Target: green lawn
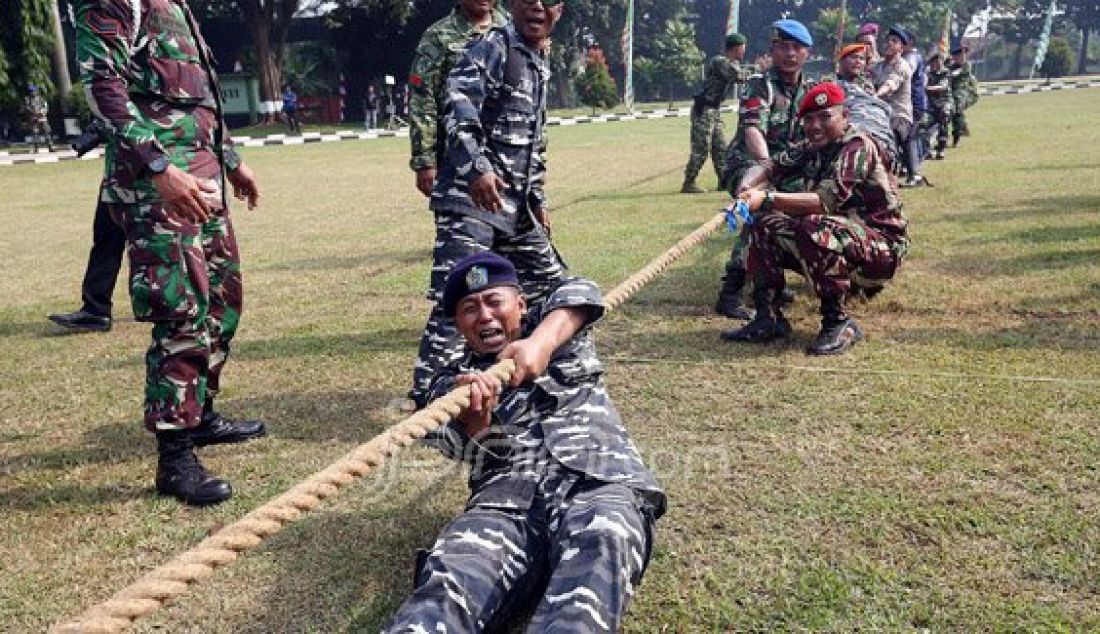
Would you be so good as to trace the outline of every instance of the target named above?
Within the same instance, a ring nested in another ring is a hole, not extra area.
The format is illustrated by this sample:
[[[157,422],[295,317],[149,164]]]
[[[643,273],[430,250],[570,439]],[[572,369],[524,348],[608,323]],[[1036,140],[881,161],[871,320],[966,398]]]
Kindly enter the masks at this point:
[[[628,618],[629,632],[817,630],[1095,631],[1100,628],[1100,169],[1099,90],[984,98],[970,116],[975,135],[926,172],[937,187],[904,192],[914,247],[895,284],[855,313],[870,337],[847,356],[817,360],[801,352],[818,328],[815,306],[803,292],[793,309],[794,338],[761,348],[720,342],[717,332],[734,324],[709,313],[730,237],[716,234],[606,320],[598,334],[613,393],[633,434],[670,495],[670,511],[659,524],[656,554]],[[238,491],[232,502],[195,511],[152,494],[153,441],[139,426],[147,327],[125,319],[108,335],[61,336],[44,314],[76,307],[100,164],[79,162],[3,169],[0,295],[0,517],[0,632],[35,632],[92,605],[375,435],[398,418],[385,404],[406,391],[418,335],[429,307],[423,297],[434,230],[407,166],[407,139],[248,149],[245,156],[262,178],[263,208],[234,215],[244,257],[247,307],[221,401],[227,414],[263,416],[273,435],[242,447],[204,449],[203,460]],[[465,501],[463,474],[427,450],[412,450],[199,585],[174,605],[137,623],[138,632],[375,632],[410,589],[413,555]],[[550,186],[558,245],[574,271],[612,287],[714,214],[724,195],[678,195],[689,137],[686,118],[552,128]],[[118,316],[129,314],[124,287],[116,293]]]

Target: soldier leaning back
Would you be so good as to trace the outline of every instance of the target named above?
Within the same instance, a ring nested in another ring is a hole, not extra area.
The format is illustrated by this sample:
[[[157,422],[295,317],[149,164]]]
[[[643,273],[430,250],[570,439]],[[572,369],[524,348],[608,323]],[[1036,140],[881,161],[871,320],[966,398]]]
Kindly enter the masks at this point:
[[[456,335],[452,320],[445,316],[439,303],[445,278],[455,262],[469,254],[491,250],[508,258],[516,267],[529,300],[539,299],[564,276],[565,267],[549,238],[549,211],[543,187],[546,171],[544,155],[547,87],[549,72],[546,50],[550,35],[565,6],[557,0],[509,0],[512,23],[495,29],[466,49],[449,76],[446,114],[447,150],[430,199],[437,229],[428,297],[435,302],[421,339],[410,396],[418,407],[425,404],[427,386],[434,371],[462,353],[462,342]]]
[[[156,435],[159,456],[156,480],[157,491],[193,505],[214,504],[231,497],[230,484],[209,474],[194,455],[194,447],[251,439],[266,433],[261,421],[234,421],[216,413],[213,403],[220,386],[220,378],[241,313],[242,293],[238,251],[225,197],[222,177],[226,174],[236,197],[255,207],[260,194],[252,171],[240,162],[226,133],[213,57],[185,0],[91,0],[80,3],[76,21],[78,58],[89,104],[107,130],[106,163],[100,198],[126,234],[131,267],[130,289],[135,319],[153,323],[152,342],[146,355],[144,425]]]
[[[426,196],[430,196],[432,188],[443,153],[446,134],[442,127],[441,114],[445,107],[446,79],[456,60],[467,45],[483,36],[491,27],[503,25],[506,21],[506,15],[495,8],[495,0],[459,0],[451,13],[429,27],[422,36],[414,54],[409,77],[409,117],[411,152],[410,167],[416,174],[416,187]]]
[[[430,551],[421,553],[413,591],[385,632],[493,632],[532,605],[536,606],[528,632],[617,632],[652,551],[655,520],[665,511],[666,497],[643,462],[607,392],[589,327],[605,312],[598,287],[584,279],[568,278],[551,290],[544,302],[527,305],[511,262],[493,253],[479,253],[460,260],[446,281],[442,303],[467,342],[470,353],[435,375],[429,395],[434,400],[460,385],[471,386],[471,407],[432,438],[446,456],[470,463],[470,497],[465,511],[443,529]],[[516,368],[507,387],[483,371],[502,359],[514,360]]]
[[[695,96],[691,114],[691,151],[680,193],[703,193],[704,189],[697,185],[695,179],[710,154],[717,179],[721,185],[726,141],[720,107],[733,85],[744,83],[749,74],[747,69],[742,68],[741,61],[745,54],[746,38],[738,33],[732,33],[726,37],[724,54],[713,56],[707,66],[701,92]]]

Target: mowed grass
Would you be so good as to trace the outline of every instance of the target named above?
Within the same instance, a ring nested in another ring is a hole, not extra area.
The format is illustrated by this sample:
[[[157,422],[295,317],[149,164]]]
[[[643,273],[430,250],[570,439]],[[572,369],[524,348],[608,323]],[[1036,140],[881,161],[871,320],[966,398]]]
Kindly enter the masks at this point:
[[[1100,90],[984,98],[970,116],[975,135],[926,171],[936,188],[905,191],[914,247],[895,284],[869,304],[852,307],[870,337],[845,357],[815,360],[801,352],[818,327],[814,303],[803,292],[791,313],[796,335],[788,342],[758,347],[722,343],[717,332],[735,324],[709,313],[730,237],[715,234],[607,319],[597,334],[612,390],[629,428],[671,497],[651,565],[627,619],[627,631],[853,630],[1084,631],[1100,629],[1100,430],[1100,133],[1094,124]],[[404,393],[427,304],[423,298],[434,228],[406,165],[406,140],[390,139],[245,151],[263,181],[263,208],[234,214],[244,257],[247,308],[220,401],[226,414],[264,417],[272,436],[246,446],[203,450],[203,461],[234,484],[236,497],[220,507],[197,511],[154,496],[154,442],[139,424],[147,326],[122,319],[108,335],[61,336],[44,314],[76,307],[100,165],[92,161],[0,170],[5,202],[0,213],[0,343],[0,631],[38,631],[101,600],[375,435],[399,417],[385,404]],[[352,487],[136,626],[139,632],[364,632],[377,630],[410,590],[414,555],[464,503],[464,475],[429,451],[417,448]],[[711,216],[725,197],[677,195],[687,151],[687,120],[679,119],[553,128],[550,159],[556,242],[574,270],[609,289]],[[129,314],[125,289],[119,286],[116,314]]]

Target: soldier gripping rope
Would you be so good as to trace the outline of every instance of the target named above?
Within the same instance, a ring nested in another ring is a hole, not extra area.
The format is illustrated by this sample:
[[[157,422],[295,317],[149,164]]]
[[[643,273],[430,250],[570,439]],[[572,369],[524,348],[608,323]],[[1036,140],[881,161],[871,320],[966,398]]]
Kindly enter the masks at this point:
[[[192,505],[218,504],[232,495],[229,483],[208,473],[194,453],[194,447],[243,441],[266,434],[262,421],[234,421],[219,414],[214,407],[221,376],[241,316],[242,296],[239,255],[225,196],[224,180],[228,179],[236,197],[256,206],[260,193],[253,174],[234,151],[222,118],[221,95],[210,51],[185,0],[100,0],[79,3],[76,19],[77,56],[90,107],[106,129],[107,145],[101,202],[109,206],[110,215],[125,231],[131,268],[130,289],[135,319],[152,323],[152,342],[146,355],[144,426],[156,435],[159,458],[155,481],[158,492]]]
[[[543,302],[527,305],[513,264],[494,253],[479,253],[460,260],[448,276],[441,301],[444,314],[454,318],[470,352],[434,375],[428,397],[434,400],[458,386],[470,385],[472,402],[466,412],[434,434],[434,443],[448,457],[470,463],[470,497],[465,511],[443,529],[431,549],[420,554],[413,593],[399,609],[385,632],[493,632],[536,605],[529,631],[616,632],[646,568],[652,551],[655,520],[665,512],[666,498],[642,460],[609,397],[591,336],[591,326],[605,312],[598,287],[584,279],[568,277],[550,291]],[[483,371],[502,359],[512,359],[517,367],[507,387]]]
[[[740,195],[755,215],[749,231],[748,269],[754,280],[755,319],[739,329],[722,333],[723,340],[761,343],[790,335],[791,328],[775,298],[783,287],[785,267],[805,273],[820,300],[821,329],[807,351],[815,355],[840,354],[862,339],[862,329],[845,311],[845,300],[852,295],[874,296],[895,274],[908,248],[907,221],[902,212],[896,177],[887,169],[877,143],[862,131],[848,124],[844,89],[833,83],[819,84],[802,99],[799,112],[807,139],[745,174],[746,191]],[[800,193],[775,192],[759,188],[768,181],[794,174],[804,174],[807,189]]]
[[[741,63],[745,53],[746,38],[737,32],[726,37],[724,54],[714,56],[708,63],[700,93],[695,95],[691,115],[691,154],[686,168],[681,193],[703,193],[704,189],[696,184],[695,180],[709,154],[721,188],[726,142],[720,108],[722,103],[734,85],[744,83],[749,74],[750,68],[742,68]]]
[[[419,408],[424,405],[431,376],[463,351],[451,320],[443,314],[440,302],[444,280],[454,264],[465,255],[491,250],[508,258],[516,267],[529,300],[537,301],[562,278],[566,267],[551,243],[549,209],[543,186],[546,173],[544,154],[547,86],[549,71],[546,49],[550,35],[564,8],[558,0],[531,3],[524,0],[509,0],[513,23],[494,29],[464,51],[447,80],[448,104],[444,119],[447,136],[447,152],[435,182],[429,205],[435,215],[436,237],[428,298],[435,302],[422,336],[409,396]]]
[[[724,184],[732,193],[737,193],[744,170],[784,150],[802,138],[801,126],[795,114],[799,100],[813,84],[802,75],[813,40],[807,28],[796,20],[783,19],[775,22],[770,52],[773,64],[767,71],[751,76],[747,81],[740,97],[738,126],[736,134],[727,150],[723,174]],[[717,313],[731,318],[750,319],[752,314],[745,306],[741,295],[746,282],[744,263],[744,241],[739,238],[732,250],[727,263],[715,307]],[[781,191],[799,191],[802,183],[797,179],[777,184]]]

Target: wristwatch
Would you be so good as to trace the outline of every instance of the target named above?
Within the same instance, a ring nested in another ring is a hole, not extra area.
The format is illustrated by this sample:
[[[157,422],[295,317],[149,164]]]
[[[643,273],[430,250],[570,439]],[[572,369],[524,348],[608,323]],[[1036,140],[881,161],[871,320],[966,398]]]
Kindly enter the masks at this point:
[[[167,156],[161,155],[150,161],[147,165],[148,170],[154,175],[158,175],[164,173],[167,168],[170,164]]]
[[[223,158],[225,166],[228,171],[234,171],[239,168],[242,161],[240,156],[233,146],[228,146],[223,146]]]
[[[771,190],[765,190],[764,195],[764,199],[758,209],[758,213],[770,213],[774,207],[774,196]]]

